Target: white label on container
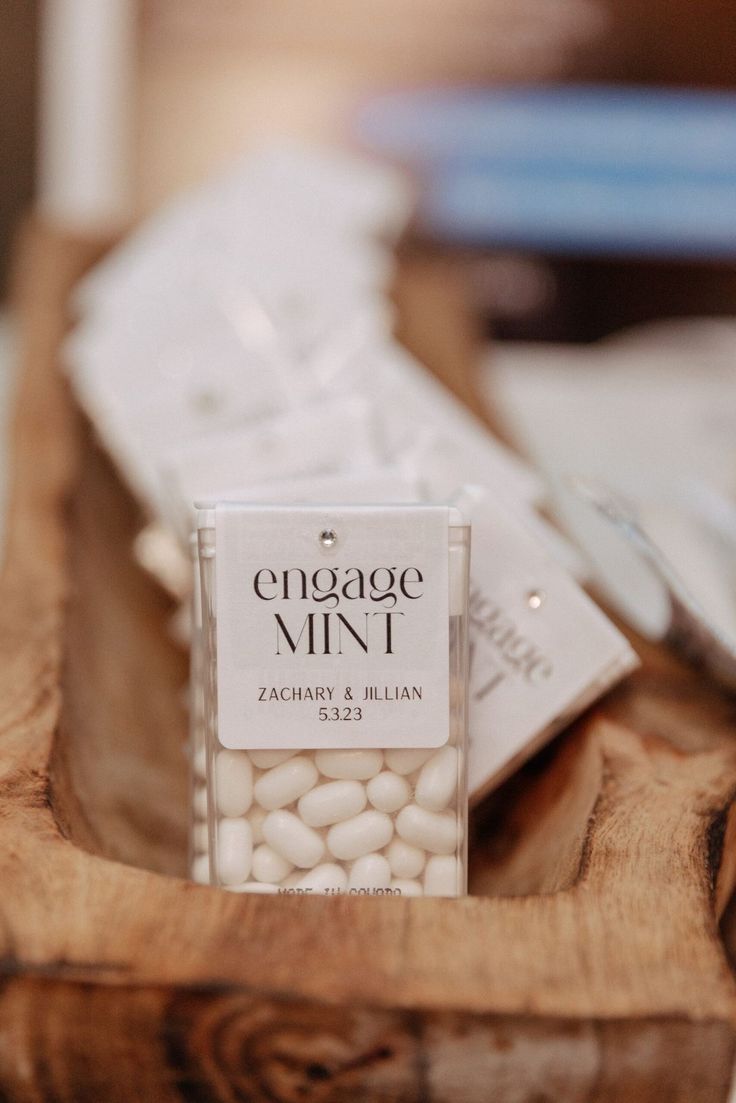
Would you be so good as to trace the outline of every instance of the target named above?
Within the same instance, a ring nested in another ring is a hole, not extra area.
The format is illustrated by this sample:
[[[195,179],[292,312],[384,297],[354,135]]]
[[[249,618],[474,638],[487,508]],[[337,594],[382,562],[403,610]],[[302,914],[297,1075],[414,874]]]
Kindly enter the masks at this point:
[[[449,705],[448,508],[431,506],[299,507],[255,507],[221,504],[216,509],[216,575],[218,738],[227,748],[344,748],[429,747],[443,745],[448,739]]]

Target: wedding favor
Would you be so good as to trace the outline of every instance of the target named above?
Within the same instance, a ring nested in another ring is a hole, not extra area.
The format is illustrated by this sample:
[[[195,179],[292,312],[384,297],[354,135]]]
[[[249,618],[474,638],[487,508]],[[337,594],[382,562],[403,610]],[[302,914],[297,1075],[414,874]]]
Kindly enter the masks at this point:
[[[578,553],[537,511],[549,498],[546,483],[392,338],[393,309],[388,294],[395,258],[391,247],[409,219],[412,190],[396,172],[337,153],[285,147],[249,154],[227,174],[172,203],[140,227],[81,283],[73,302],[80,316],[64,350],[75,393],[118,472],[141,506],[142,523],[131,553],[180,605],[169,630],[179,643],[191,645],[192,877],[242,891],[457,895],[465,886],[465,631],[471,630],[470,796],[478,801],[523,759],[636,663],[631,648],[573,580],[586,571]],[[466,609],[469,532],[450,507],[415,503],[446,502],[466,482],[484,485],[468,499],[476,532],[470,607]],[[199,602],[190,578],[189,539],[197,526]],[[219,503],[196,514],[195,501]]]
[[[195,568],[192,589],[191,614],[188,618],[190,653],[190,769],[191,803],[189,867],[192,878],[200,882],[209,883],[209,850],[207,816],[206,751],[204,708],[204,657],[199,563],[196,554],[196,534],[193,538]],[[291,480],[268,481],[241,488],[237,497],[249,503],[310,504],[328,501],[356,504],[415,502],[418,498],[417,487],[394,468],[377,468],[358,475],[321,475]]]
[[[467,487],[456,500],[473,527],[473,545],[468,617],[470,638],[468,787],[471,802],[476,803],[551,737],[636,666],[639,660],[627,640],[517,517],[481,488]]]
[[[390,245],[408,221],[412,192],[400,172],[335,150],[280,144],[249,153],[223,175],[174,200],[135,230],[80,283],[73,298],[79,321],[65,342],[64,360],[78,398],[122,476],[151,519],[169,520],[170,493],[161,481],[169,450],[180,450],[208,435],[247,430],[255,423],[316,399],[321,388],[320,374],[366,345],[389,339],[392,315],[387,295],[396,262]]]
[[[198,540],[201,575],[210,871],[212,882],[241,892],[456,896],[466,891],[466,817],[465,758],[469,528],[456,510],[445,506],[263,506],[222,503],[198,511]]]
[[[378,466],[380,458],[375,439],[374,413],[371,404],[360,396],[340,396],[289,411],[248,428],[213,434],[169,450],[163,462],[163,480],[169,492],[168,516],[182,540],[186,540],[194,525],[193,502],[213,497],[234,499],[244,484],[324,474],[359,474]]]
[[[584,578],[587,565],[575,546],[537,511],[532,497],[533,483],[526,482],[527,493],[508,476],[515,470],[510,464],[517,464],[522,477],[525,469],[510,453],[508,459],[494,447],[495,442],[476,425],[471,432],[451,431],[451,425],[425,429],[417,433],[411,446],[401,453],[399,461],[402,472],[418,486],[422,501],[450,500],[457,488],[472,478],[473,486],[483,487],[493,496],[498,508],[511,510],[551,555],[576,578]]]
[[[280,139],[249,151],[221,174],[178,197],[140,227],[78,284],[74,297],[77,309],[116,312],[122,295],[126,307],[145,303],[145,292],[165,288],[173,275],[183,274],[196,258],[208,282],[217,286],[224,256],[239,264],[251,283],[267,273],[270,279],[294,283],[292,263],[299,264],[308,284],[326,276],[294,247],[294,242],[325,242],[335,250],[342,242],[346,259],[332,282],[366,283],[365,261],[356,254],[355,242],[390,247],[405,229],[413,208],[413,191],[404,174],[372,158],[356,156],[341,150]],[[264,257],[289,250],[288,265],[271,264],[264,272]]]
[[[440,382],[408,352],[396,344],[377,342],[350,360],[345,360],[329,382],[329,393],[360,395],[371,400],[376,411],[380,450],[386,460],[407,466],[410,475],[430,482],[433,500],[444,500],[464,482],[481,481],[503,500],[525,503],[531,509],[545,498],[546,490],[543,480],[527,463],[508,448]],[[422,447],[431,441],[429,449]]]

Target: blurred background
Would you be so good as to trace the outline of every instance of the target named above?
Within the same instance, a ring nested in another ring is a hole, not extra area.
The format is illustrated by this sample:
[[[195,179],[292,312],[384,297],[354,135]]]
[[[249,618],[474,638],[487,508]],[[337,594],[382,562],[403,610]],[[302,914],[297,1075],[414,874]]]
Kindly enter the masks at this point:
[[[335,142],[382,157],[407,169],[416,184],[416,212],[408,238],[409,249],[462,268],[465,303],[488,342],[478,377],[505,435],[557,489],[555,516],[586,547],[590,540],[562,486],[570,472],[604,480],[636,499],[650,527],[714,620],[736,641],[736,389],[732,372],[736,357],[736,25],[731,0],[651,0],[374,0],[369,4],[337,0],[6,0],[1,40],[0,280],[6,297],[14,236],[30,210],[77,235],[119,233],[185,187],[197,184],[264,139],[286,137]],[[0,331],[8,362],[7,310]],[[431,367],[431,350],[412,348]],[[612,590],[631,589],[627,573]]]
[[[378,0],[369,5],[332,0],[317,3],[259,0],[5,0],[0,51],[2,163],[0,178],[0,268],[4,289],[15,225],[36,199],[52,214],[78,224],[133,219],[183,184],[195,181],[263,134],[340,135],[384,150],[416,167],[425,187],[424,233],[446,245],[474,250],[482,260],[475,282],[480,304],[499,336],[589,341],[626,324],[664,315],[731,312],[736,238],[728,210],[716,218],[708,189],[736,181],[736,137],[727,122],[732,104],[701,96],[705,90],[727,92],[736,82],[733,7],[727,0],[640,3],[633,0]],[[667,216],[654,238],[634,215],[642,203],[662,214],[657,183],[675,176],[679,194],[669,193]],[[564,130],[553,165],[549,148],[539,156],[539,132],[553,135],[556,125]],[[538,95],[520,122],[521,107],[507,99],[515,90]],[[701,93],[693,99],[658,98],[661,89]],[[606,165],[597,155],[611,133],[611,158]],[[404,92],[422,88],[426,95],[407,102]],[[619,141],[628,134],[628,170]],[[505,137],[510,128],[519,140],[512,150]],[[622,106],[615,95],[622,90],[631,96]],[[549,197],[568,197],[552,210]]]

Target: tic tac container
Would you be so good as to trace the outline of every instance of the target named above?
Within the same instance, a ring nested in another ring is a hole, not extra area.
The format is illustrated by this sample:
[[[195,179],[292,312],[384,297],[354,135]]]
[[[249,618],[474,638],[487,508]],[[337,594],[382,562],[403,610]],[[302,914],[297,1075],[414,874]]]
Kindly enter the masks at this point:
[[[198,508],[198,545],[202,607],[203,684],[210,882],[242,892],[408,896],[465,894],[467,878],[466,821],[467,604],[470,531],[457,510],[442,505],[274,506],[222,503]]]

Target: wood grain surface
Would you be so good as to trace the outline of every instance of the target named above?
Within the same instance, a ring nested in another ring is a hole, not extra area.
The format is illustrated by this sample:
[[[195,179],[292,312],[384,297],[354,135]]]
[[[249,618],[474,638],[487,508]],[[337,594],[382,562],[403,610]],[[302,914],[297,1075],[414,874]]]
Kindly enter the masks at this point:
[[[170,605],[130,564],[129,543],[138,523],[136,509],[72,404],[56,367],[67,289],[100,248],[94,243],[71,242],[36,225],[26,234],[17,271],[25,356],[13,438],[14,465],[6,557],[0,591],[0,1100],[114,1103],[136,1101],[532,1103],[723,1103],[727,1097],[736,1043],[736,985],[719,922],[734,888],[735,706],[669,657],[648,647],[642,670],[518,774],[480,811],[473,828],[472,896],[462,900],[268,897],[230,894],[179,880],[184,861],[185,779],[182,655],[166,634]],[[445,270],[433,281],[425,267],[423,294],[403,296],[406,341],[430,324],[443,333],[463,333]],[[468,353],[451,340],[435,369],[466,379]]]

